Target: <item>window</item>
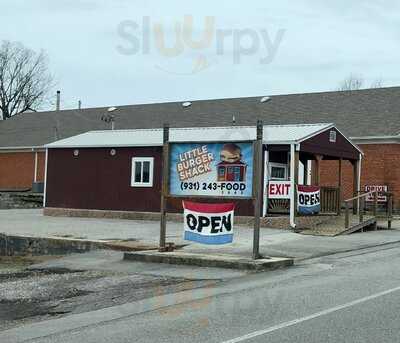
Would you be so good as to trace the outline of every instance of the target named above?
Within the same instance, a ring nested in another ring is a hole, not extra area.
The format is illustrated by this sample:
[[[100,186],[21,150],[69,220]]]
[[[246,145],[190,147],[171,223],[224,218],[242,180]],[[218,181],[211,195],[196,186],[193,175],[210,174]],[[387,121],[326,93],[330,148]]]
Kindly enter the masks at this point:
[[[132,166],[131,187],[153,187],[153,170],[154,158],[148,158],[136,157],[132,159]]]
[[[330,133],[329,141],[333,143],[335,143],[337,138],[336,136],[337,136],[336,132],[335,130],[331,130]]]
[[[270,180],[287,180],[288,175],[287,174],[287,165],[283,164],[275,163],[269,163],[269,170]]]
[[[239,167],[235,167],[234,170],[234,181],[237,182],[241,181],[241,168]]]

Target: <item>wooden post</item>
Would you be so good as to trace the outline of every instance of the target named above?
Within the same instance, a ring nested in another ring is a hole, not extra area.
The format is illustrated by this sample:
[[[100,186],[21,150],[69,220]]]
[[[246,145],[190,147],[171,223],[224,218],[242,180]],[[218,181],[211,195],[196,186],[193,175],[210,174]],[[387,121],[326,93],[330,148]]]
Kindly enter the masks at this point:
[[[376,217],[377,215],[377,208],[378,198],[378,194],[376,191],[374,194],[373,212],[373,216]]]
[[[345,203],[345,228],[348,229],[350,225],[349,210],[349,205],[347,201]]]
[[[308,160],[304,160],[304,159],[300,162],[302,163],[304,167],[303,180],[303,184],[306,185],[307,185],[308,173]]]
[[[362,197],[358,199],[360,200],[359,206],[360,204],[359,213],[359,223],[362,223],[364,218],[364,199],[366,198]]]
[[[323,156],[319,155],[315,155],[315,164],[314,181],[314,185],[316,186],[320,186],[320,171],[321,167],[320,165],[323,158]]]
[[[358,194],[359,188],[359,170],[360,164],[359,160],[357,160],[352,162],[353,166],[353,196],[356,197],[360,194]],[[358,204],[360,200],[360,206],[361,204],[361,199],[359,200],[355,199],[353,202],[353,214],[356,215],[358,210]]]
[[[161,202],[160,217],[161,215],[160,224],[160,231],[159,252],[166,252],[166,216],[168,188],[169,162],[169,125],[165,124],[163,131],[163,149],[162,174],[161,197]]]
[[[340,216],[341,214],[342,196],[342,158],[339,159],[338,172],[338,200],[337,211],[337,215]]]
[[[377,219],[377,212],[378,196],[378,192],[375,192],[374,195],[373,212],[373,216]],[[376,220],[374,225],[374,229],[376,232],[377,228],[377,221],[378,220]]]
[[[253,184],[254,206],[254,221],[253,244],[253,260],[260,258],[259,250],[260,228],[261,207],[262,203],[262,162],[263,130],[263,125],[262,121],[258,120],[257,123],[257,139],[254,146],[254,153]]]
[[[388,229],[390,230],[392,227],[392,221],[393,203],[393,196],[394,195],[390,194],[388,196]]]

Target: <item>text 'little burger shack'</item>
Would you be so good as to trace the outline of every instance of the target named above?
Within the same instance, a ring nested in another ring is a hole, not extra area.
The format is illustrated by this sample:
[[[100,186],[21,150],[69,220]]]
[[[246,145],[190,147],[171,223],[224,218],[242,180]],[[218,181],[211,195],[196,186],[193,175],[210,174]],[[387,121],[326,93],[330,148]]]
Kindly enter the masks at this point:
[[[237,143],[229,142],[227,143],[206,143],[202,144],[194,143],[172,143],[170,146],[170,163],[169,176],[170,180],[169,185],[171,195],[180,196],[207,196],[230,197],[252,197],[253,159],[253,144],[249,142],[239,142]]]

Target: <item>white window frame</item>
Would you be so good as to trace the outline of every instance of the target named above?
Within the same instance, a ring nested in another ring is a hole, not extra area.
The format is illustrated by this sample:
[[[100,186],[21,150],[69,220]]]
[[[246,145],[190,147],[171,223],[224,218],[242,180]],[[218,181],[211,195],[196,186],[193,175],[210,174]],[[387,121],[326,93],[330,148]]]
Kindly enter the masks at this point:
[[[273,162],[270,162],[268,168],[269,175],[269,179],[275,181],[287,181],[288,179],[288,165],[286,164],[277,163]],[[284,178],[273,178],[272,175],[272,169],[273,167],[278,168],[283,168],[284,170]]]
[[[329,141],[332,143],[336,143],[337,139],[337,132],[335,130],[331,130],[329,133]]]
[[[133,157],[131,161],[132,164],[131,169],[131,187],[153,187],[153,182],[154,162],[154,158],[152,157]],[[142,170],[141,169],[142,179],[143,177],[143,162],[148,162],[150,163],[149,174],[149,182],[135,182],[135,178],[136,170],[135,171],[136,166],[136,162],[141,162]]]

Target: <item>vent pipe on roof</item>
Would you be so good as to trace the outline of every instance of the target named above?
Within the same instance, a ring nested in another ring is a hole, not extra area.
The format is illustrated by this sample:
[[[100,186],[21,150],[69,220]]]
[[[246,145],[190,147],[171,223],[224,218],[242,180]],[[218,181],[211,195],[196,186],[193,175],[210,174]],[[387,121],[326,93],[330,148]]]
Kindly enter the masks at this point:
[[[60,111],[61,94],[60,90],[57,90],[56,99],[56,111]]]

